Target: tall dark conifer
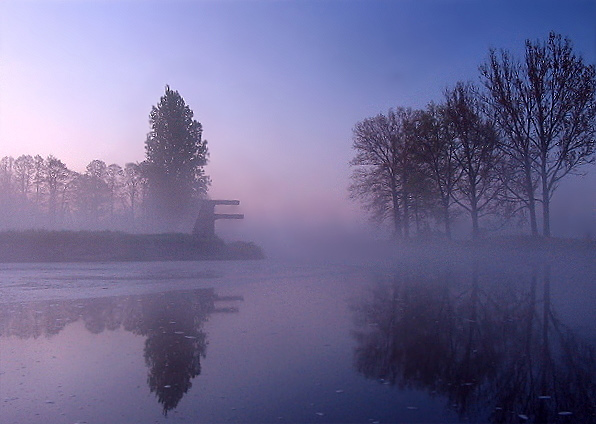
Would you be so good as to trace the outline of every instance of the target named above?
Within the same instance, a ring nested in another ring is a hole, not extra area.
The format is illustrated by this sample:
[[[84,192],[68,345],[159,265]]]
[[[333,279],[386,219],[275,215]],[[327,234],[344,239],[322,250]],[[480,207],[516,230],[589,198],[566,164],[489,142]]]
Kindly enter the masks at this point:
[[[146,159],[144,168],[148,185],[148,214],[154,229],[162,231],[185,230],[189,220],[196,212],[197,201],[206,194],[210,182],[203,169],[208,157],[207,141],[202,139],[202,125],[193,118],[193,113],[178,92],[166,85],[165,92],[157,106],[153,106],[150,115],[151,130],[145,143]]]

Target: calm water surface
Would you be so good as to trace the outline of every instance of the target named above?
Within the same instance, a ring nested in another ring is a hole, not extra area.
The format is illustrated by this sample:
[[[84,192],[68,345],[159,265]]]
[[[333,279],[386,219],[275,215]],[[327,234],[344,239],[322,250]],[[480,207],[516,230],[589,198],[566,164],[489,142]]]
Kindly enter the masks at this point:
[[[363,263],[293,263],[270,260],[251,262],[202,262],[2,265],[0,273],[0,423],[297,422],[563,422],[596,422],[596,313],[595,265],[591,254],[576,260],[499,262],[470,261]]]

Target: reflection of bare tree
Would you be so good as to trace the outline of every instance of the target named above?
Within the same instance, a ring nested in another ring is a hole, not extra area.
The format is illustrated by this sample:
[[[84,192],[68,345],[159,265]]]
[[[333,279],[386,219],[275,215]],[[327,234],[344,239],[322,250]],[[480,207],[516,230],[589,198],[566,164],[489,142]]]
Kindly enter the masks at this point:
[[[44,335],[49,337],[58,333],[69,324],[81,320],[89,332],[96,334],[106,330],[115,330],[120,328],[138,335],[146,337],[144,353],[145,361],[149,370],[147,381],[151,392],[156,394],[158,401],[163,407],[164,414],[176,407],[184,395],[192,386],[191,380],[201,373],[200,359],[205,357],[207,337],[202,327],[212,312],[234,312],[238,310],[234,307],[216,308],[216,302],[220,300],[242,300],[238,297],[223,298],[216,295],[213,289],[201,289],[191,291],[162,293],[147,295],[110,297],[90,299],[23,303],[3,305],[0,309],[0,337],[16,336],[22,338],[36,338]]]
[[[391,284],[377,284],[371,293],[372,297],[366,302],[362,302],[354,307],[361,324],[369,328],[354,333],[358,344],[356,351],[356,368],[368,377],[379,378],[391,384],[396,384],[400,387],[417,388],[424,387],[435,389],[437,384],[436,376],[444,373],[444,369],[447,365],[447,354],[450,342],[449,329],[449,320],[452,315],[446,293],[434,289],[431,283],[415,286],[414,281],[406,277],[396,277]],[[410,331],[414,327],[418,331]]]
[[[596,422],[596,351],[595,347],[583,341],[561,322],[552,308],[550,266],[545,264],[542,271],[542,287],[538,283],[539,277],[537,268],[533,270],[530,287],[520,303],[519,308],[523,321],[509,333],[506,343],[506,359],[494,385],[508,389],[496,392],[494,396],[497,406],[490,418],[495,422],[517,422],[520,415],[534,422],[552,422],[566,418],[572,421],[585,423]]]
[[[355,351],[355,368],[364,375],[399,387],[420,389],[446,397],[451,408],[455,408],[461,417],[469,420],[480,419],[496,422],[553,422],[572,417],[574,422],[596,422],[596,356],[594,347],[582,341],[557,319],[552,307],[549,268],[545,266],[542,278],[543,294],[540,298],[536,270],[530,277],[529,288],[513,290],[481,283],[476,265],[467,284],[460,284],[448,273],[434,279],[398,276],[389,281],[380,282],[372,289],[368,298],[353,305],[358,329],[354,333],[357,344]]]

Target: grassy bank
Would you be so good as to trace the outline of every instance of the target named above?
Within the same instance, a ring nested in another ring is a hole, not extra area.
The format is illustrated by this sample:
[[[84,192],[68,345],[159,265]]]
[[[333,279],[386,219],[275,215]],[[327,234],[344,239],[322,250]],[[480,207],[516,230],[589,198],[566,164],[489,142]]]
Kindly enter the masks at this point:
[[[0,233],[0,262],[69,262],[134,261],[183,260],[203,260],[260,259],[264,257],[261,248],[252,243],[244,242],[225,243],[220,238],[201,239],[189,234],[176,233],[168,234],[134,234],[106,231],[54,231],[33,230],[29,231],[9,231]]]

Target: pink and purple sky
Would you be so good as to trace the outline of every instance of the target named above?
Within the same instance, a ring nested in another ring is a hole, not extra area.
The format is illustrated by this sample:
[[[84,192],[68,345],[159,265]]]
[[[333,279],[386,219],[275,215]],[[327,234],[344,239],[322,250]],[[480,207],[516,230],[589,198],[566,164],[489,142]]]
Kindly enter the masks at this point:
[[[596,63],[596,1],[556,1],[510,0],[279,1],[5,0],[0,3],[0,156],[28,154],[54,155],[79,172],[94,158],[118,164],[143,160],[149,111],[162,95],[166,84],[179,91],[203,126],[211,157],[206,172],[212,177],[211,198],[238,198],[247,217],[244,225],[280,227],[291,222],[296,228],[352,228],[365,221],[358,205],[348,200],[352,127],[358,121],[396,106],[424,107],[429,101],[440,101],[444,89],[459,80],[478,81],[478,69],[492,46],[522,54],[525,39],[544,39],[552,29],[570,38],[587,63]],[[577,180],[588,208],[596,209],[596,170],[591,166],[588,177]]]

